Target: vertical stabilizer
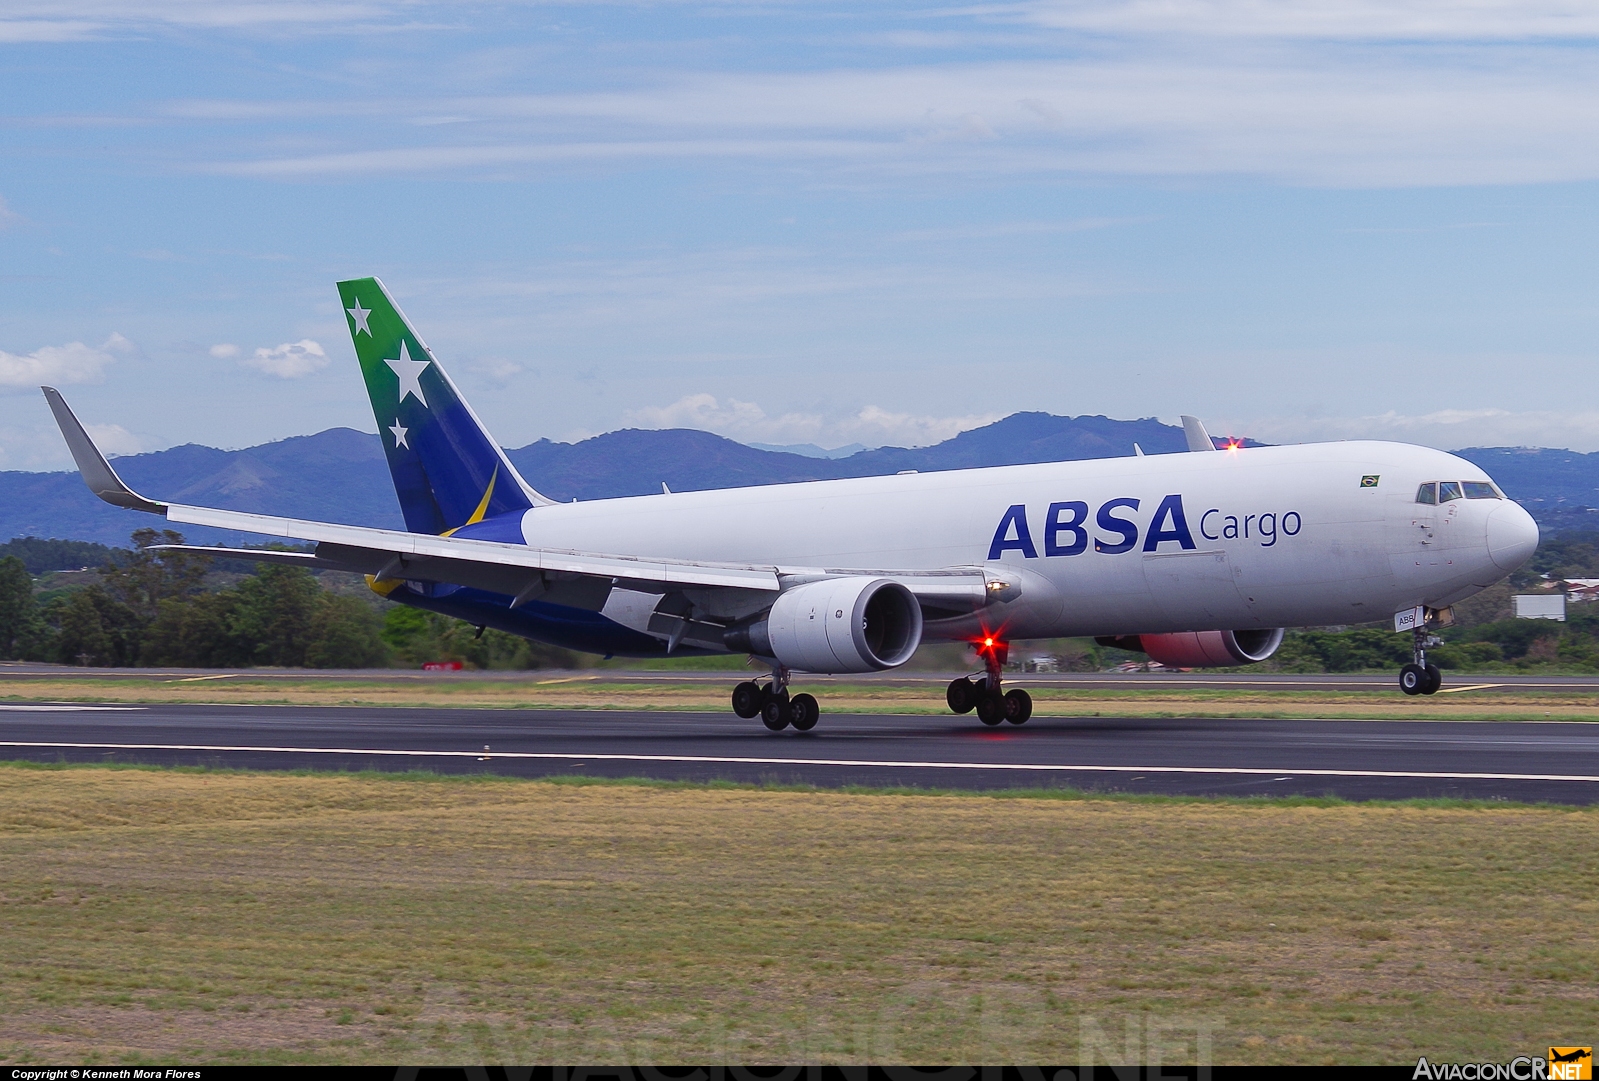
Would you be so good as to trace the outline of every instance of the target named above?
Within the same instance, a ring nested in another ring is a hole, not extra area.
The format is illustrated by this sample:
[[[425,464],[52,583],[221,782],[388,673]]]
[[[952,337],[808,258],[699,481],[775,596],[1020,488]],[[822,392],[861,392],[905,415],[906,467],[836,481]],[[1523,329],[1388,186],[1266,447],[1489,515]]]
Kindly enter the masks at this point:
[[[1183,425],[1188,451],[1192,452],[1201,451],[1214,451],[1218,449],[1205,427],[1198,418],[1182,414],[1181,419]]]
[[[441,534],[472,522],[553,502],[533,490],[519,475],[377,278],[338,282],[338,289],[406,523],[410,532]]]

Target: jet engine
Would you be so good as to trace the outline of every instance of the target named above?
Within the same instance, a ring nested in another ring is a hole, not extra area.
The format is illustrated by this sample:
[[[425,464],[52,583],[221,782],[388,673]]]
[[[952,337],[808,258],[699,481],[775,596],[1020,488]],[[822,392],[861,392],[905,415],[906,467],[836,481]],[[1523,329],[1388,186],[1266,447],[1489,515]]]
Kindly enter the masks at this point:
[[[924,625],[919,603],[907,587],[887,579],[853,576],[806,583],[782,592],[762,619],[728,629],[723,639],[729,649],[774,658],[791,669],[820,673],[863,672],[893,668],[908,661],[919,645]]]
[[[1259,662],[1269,658],[1281,644],[1284,634],[1283,628],[1234,631],[1183,632],[1127,636],[1098,640],[1103,644],[1145,652],[1154,661],[1168,667],[1228,667]]]

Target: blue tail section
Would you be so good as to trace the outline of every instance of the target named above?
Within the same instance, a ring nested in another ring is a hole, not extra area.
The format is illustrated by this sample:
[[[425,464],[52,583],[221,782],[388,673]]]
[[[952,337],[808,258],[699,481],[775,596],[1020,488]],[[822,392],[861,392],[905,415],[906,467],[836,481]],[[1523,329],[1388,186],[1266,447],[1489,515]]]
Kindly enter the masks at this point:
[[[406,524],[409,531],[437,535],[552,502],[527,486],[377,278],[364,278],[337,283]],[[522,541],[511,517],[493,539]]]

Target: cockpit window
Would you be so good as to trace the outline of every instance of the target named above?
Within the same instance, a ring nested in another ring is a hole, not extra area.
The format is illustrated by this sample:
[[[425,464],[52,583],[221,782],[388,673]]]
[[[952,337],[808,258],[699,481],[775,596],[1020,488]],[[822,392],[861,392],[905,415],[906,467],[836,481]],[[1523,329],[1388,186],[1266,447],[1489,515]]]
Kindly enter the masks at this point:
[[[1453,481],[1439,482],[1439,504],[1462,498],[1461,486],[1459,482]]]
[[[1437,502],[1436,489],[1436,484],[1433,482],[1423,483],[1419,488],[1416,499],[1416,503],[1432,505]]]
[[[1486,482],[1463,482],[1466,499],[1502,499],[1502,495],[1492,483]]]

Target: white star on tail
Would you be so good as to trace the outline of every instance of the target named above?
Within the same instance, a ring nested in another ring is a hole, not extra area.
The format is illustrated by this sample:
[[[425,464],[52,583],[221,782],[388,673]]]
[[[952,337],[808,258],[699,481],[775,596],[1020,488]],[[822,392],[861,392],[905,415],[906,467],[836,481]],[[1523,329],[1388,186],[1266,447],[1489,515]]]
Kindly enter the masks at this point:
[[[406,437],[408,432],[407,428],[400,426],[399,422],[397,417],[395,424],[389,427],[389,429],[393,435],[395,440],[396,448],[404,448],[409,449]]]
[[[368,318],[372,309],[361,308],[359,298],[355,298],[355,307],[345,309],[354,321],[356,334],[365,333],[370,337],[371,333],[368,323]]]
[[[414,395],[424,408],[428,406],[419,381],[420,375],[431,362],[427,360],[417,361],[410,358],[406,341],[402,340],[400,346],[400,355],[398,359],[387,359],[383,362],[390,367],[399,379],[399,401],[403,403],[404,398],[409,394]]]

